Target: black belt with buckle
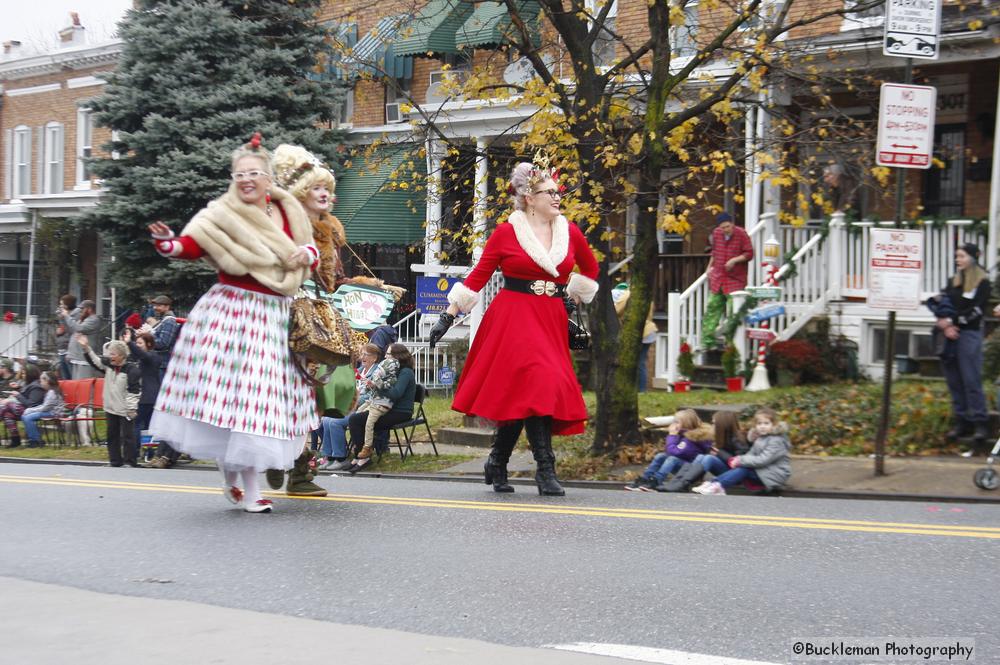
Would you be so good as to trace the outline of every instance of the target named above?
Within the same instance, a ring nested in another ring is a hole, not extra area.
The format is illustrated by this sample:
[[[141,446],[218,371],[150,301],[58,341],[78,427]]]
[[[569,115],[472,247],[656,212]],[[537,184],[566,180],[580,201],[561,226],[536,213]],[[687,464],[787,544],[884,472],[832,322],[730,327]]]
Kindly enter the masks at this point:
[[[546,295],[552,297],[564,297],[566,292],[566,285],[544,280],[525,280],[504,276],[504,288],[515,291],[536,295]]]

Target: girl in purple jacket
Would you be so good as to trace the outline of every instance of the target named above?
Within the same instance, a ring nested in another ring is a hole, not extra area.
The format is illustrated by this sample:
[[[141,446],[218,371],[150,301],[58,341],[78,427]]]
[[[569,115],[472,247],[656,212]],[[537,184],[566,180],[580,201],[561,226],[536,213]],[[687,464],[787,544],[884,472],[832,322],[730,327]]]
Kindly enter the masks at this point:
[[[625,486],[626,491],[666,491],[665,487],[661,488],[667,476],[677,472],[685,463],[693,461],[698,455],[706,454],[711,450],[714,438],[714,430],[712,426],[702,422],[695,411],[689,408],[676,412],[673,422],[669,426],[664,451],[656,454],[650,464],[639,478]]]

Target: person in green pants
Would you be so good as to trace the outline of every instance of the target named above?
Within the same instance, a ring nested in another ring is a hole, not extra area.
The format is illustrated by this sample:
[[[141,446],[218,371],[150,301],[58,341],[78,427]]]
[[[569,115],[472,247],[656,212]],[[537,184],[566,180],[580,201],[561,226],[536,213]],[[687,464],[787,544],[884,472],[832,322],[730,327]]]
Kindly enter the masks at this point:
[[[753,248],[749,236],[743,228],[736,226],[730,214],[722,211],[715,218],[716,227],[711,235],[711,256],[707,269],[710,293],[703,317],[701,343],[703,349],[714,349],[718,344],[716,330],[729,301],[731,293],[744,289],[747,285],[749,261],[753,260]]]

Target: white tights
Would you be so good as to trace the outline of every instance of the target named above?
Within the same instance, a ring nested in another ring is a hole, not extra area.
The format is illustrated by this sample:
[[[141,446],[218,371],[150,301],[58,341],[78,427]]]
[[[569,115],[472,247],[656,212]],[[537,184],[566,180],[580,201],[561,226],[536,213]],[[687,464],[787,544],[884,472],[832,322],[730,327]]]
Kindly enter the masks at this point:
[[[242,478],[245,503],[254,503],[262,498],[258,481],[258,474],[254,469],[248,468],[241,469],[238,471],[222,467],[224,478],[227,486],[237,486],[238,479]]]

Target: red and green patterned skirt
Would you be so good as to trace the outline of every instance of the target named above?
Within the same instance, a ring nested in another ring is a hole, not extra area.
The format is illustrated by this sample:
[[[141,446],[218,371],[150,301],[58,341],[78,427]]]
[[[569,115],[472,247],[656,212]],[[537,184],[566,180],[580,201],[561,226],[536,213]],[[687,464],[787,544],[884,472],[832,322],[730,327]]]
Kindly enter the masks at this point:
[[[313,389],[303,380],[292,363],[287,341],[290,297],[264,294],[217,283],[199,300],[184,324],[167,368],[150,427],[152,436],[197,459],[213,459],[229,468],[290,468],[302,451],[305,435],[318,426]]]

